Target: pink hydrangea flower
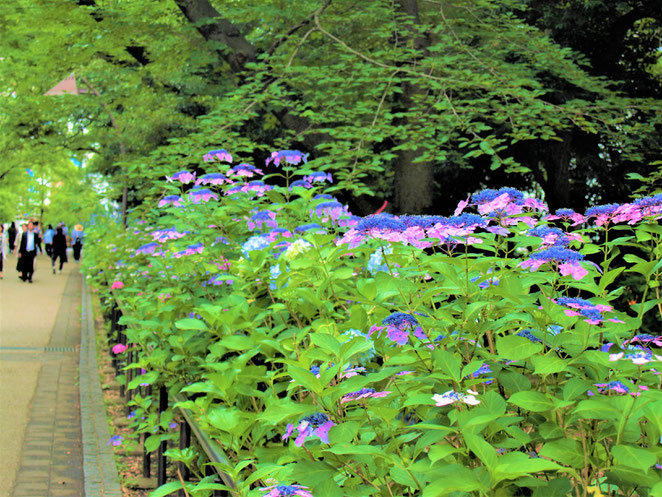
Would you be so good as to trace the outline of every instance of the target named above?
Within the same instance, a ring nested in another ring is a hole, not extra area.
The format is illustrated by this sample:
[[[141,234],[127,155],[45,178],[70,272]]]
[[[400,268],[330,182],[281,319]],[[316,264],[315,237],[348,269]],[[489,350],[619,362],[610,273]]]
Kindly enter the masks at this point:
[[[111,286],[112,291],[113,290],[116,289],[120,289],[124,287],[124,283],[120,281],[114,281]]]
[[[126,351],[128,347],[126,345],[122,344],[116,344],[111,349],[114,354],[120,354]]]

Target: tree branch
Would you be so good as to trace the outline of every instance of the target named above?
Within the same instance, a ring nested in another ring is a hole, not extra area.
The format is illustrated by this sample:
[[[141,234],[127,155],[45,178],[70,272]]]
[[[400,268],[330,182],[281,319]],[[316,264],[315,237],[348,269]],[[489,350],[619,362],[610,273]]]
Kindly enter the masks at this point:
[[[175,0],[176,4],[188,20],[194,25],[196,29],[206,40],[219,42],[230,48],[229,52],[221,51],[220,55],[230,66],[235,73],[243,70],[246,63],[256,60],[257,49],[242,35],[237,27],[228,20],[223,18],[220,14],[211,4],[209,0]]]

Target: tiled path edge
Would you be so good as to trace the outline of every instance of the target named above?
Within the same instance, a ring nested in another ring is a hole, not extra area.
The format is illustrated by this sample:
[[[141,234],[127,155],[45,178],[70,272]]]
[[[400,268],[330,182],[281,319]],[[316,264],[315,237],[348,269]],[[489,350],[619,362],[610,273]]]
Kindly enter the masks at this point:
[[[95,327],[93,317],[90,290],[83,280],[81,316],[80,380],[79,384],[83,449],[83,465],[85,493],[86,497],[122,497],[122,493],[117,468],[111,447],[107,445],[110,436],[99,376],[96,355]]]

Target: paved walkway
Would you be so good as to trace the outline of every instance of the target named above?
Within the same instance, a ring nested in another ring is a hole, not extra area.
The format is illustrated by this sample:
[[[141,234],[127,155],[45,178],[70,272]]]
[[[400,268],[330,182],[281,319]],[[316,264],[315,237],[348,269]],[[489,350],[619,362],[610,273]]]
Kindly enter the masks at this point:
[[[0,497],[112,497],[120,497],[121,493],[111,450],[105,444],[109,437],[96,366],[94,331],[88,292],[85,288],[77,264],[69,262],[62,273],[52,274],[49,258],[39,255],[33,284],[20,281],[15,270],[15,259],[11,256],[5,262],[4,280],[0,280],[0,395],[3,400],[0,409]]]

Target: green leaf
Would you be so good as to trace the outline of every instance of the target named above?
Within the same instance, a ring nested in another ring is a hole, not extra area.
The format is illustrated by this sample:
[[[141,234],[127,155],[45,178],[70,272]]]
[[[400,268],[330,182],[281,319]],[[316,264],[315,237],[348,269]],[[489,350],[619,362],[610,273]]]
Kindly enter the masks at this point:
[[[538,343],[534,343],[525,338],[514,335],[507,335],[509,336],[501,337],[497,342],[497,350],[500,357],[507,360],[511,360],[515,361],[525,359],[541,351],[543,347]]]
[[[334,353],[334,356],[340,349],[340,342],[336,338],[329,334],[316,332],[310,335],[311,341],[316,345],[326,351]]]
[[[149,497],[162,497],[174,493],[183,488],[181,482],[177,481],[173,481],[165,484],[161,486],[149,494]],[[187,488],[188,491],[188,485]]]
[[[469,434],[464,434],[463,437],[467,446],[487,467],[491,471],[498,465],[498,458],[496,453],[496,449],[482,438],[478,436]]]
[[[536,391],[523,391],[513,394],[507,401],[523,409],[533,412],[543,412],[554,408],[554,403],[543,394]]]
[[[459,359],[453,354],[443,349],[436,349],[433,354],[435,368],[448,376],[447,377],[459,383],[461,379],[461,367]]]
[[[563,467],[551,461],[539,458],[532,458],[521,452],[511,452],[501,456],[498,464],[493,473],[494,484],[507,479],[513,480],[525,475],[538,473],[543,471],[564,469]]]
[[[423,497],[440,497],[449,495],[454,492],[469,492],[484,489],[484,485],[471,470],[464,466],[457,464],[449,464],[437,470],[436,467],[433,474],[434,480],[429,483],[425,488],[423,492]]]
[[[534,366],[534,373],[540,375],[546,375],[560,372],[565,370],[567,366],[566,362],[554,354],[554,352],[551,352],[546,355],[532,357],[531,361]]]
[[[313,374],[310,371],[290,365],[288,368],[288,373],[294,381],[308,390],[317,393],[321,393],[322,387],[320,380]]]
[[[431,462],[435,462],[441,459],[443,459],[455,453],[459,452],[461,450],[449,444],[437,444],[439,445],[434,445],[429,449],[428,456]]]
[[[539,452],[539,455],[555,460],[565,465],[577,468],[583,467],[584,461],[583,455],[580,443],[576,440],[570,439],[561,439],[546,443]]]
[[[616,461],[624,465],[637,469],[646,473],[657,461],[656,455],[644,449],[628,445],[617,445],[611,448],[611,453],[614,457]]]
[[[186,330],[200,330],[205,331],[209,330],[209,329],[205,322],[201,320],[192,318],[185,318],[177,321],[175,323],[176,328]]]

